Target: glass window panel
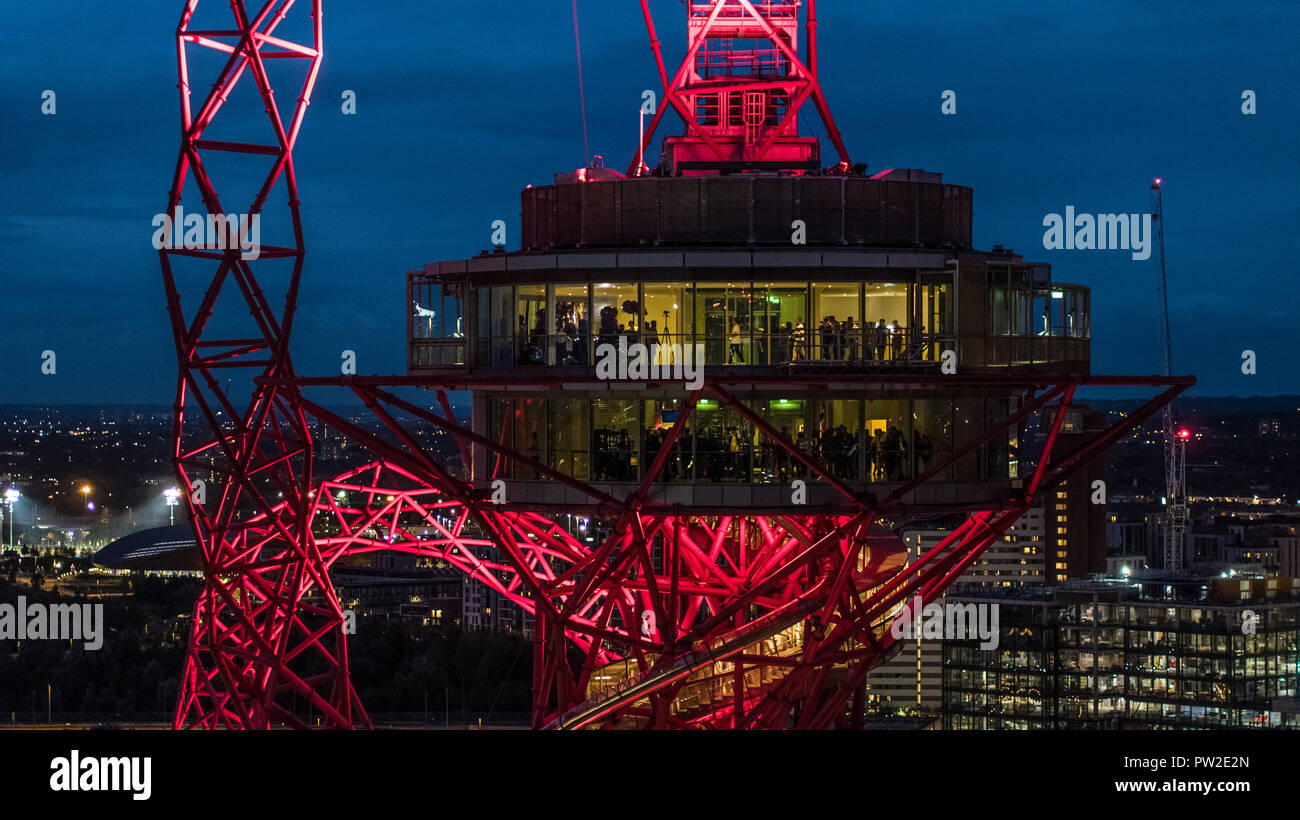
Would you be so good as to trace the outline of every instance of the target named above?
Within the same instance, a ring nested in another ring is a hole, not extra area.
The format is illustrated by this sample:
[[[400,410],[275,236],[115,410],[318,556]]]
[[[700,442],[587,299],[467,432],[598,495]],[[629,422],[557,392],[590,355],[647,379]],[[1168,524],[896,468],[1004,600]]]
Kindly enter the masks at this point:
[[[487,288],[476,288],[471,290],[470,297],[476,308],[475,340],[475,363],[481,365],[493,364],[491,335],[492,323],[492,310],[491,290]]]
[[[657,364],[670,365],[680,361],[678,352],[668,349],[673,345],[684,345],[693,342],[689,320],[692,314],[692,287],[690,283],[646,283],[643,287],[646,315],[646,345],[657,343],[663,348],[658,355]]]
[[[414,314],[412,324],[413,336],[417,339],[426,339],[441,338],[443,331],[441,286],[430,283],[418,283],[414,289],[414,303],[412,307]]]
[[[575,478],[586,479],[588,475],[588,400],[576,399],[552,399],[547,402],[548,416],[548,446],[549,466],[558,471]]]
[[[815,304],[816,328],[812,341],[812,358],[823,361],[842,361],[848,359],[857,347],[857,323],[860,312],[861,289],[857,283],[813,284],[812,289]],[[852,324],[852,333],[848,326]]]
[[[465,363],[464,322],[464,297],[466,284],[462,281],[444,279],[437,282],[421,282],[412,288],[412,306],[411,331],[413,339],[420,342],[411,346],[411,362],[414,367],[460,365]]]
[[[728,348],[727,363],[735,365],[753,364],[755,355],[753,347],[753,339],[755,320],[754,311],[756,303],[750,282],[727,285],[727,334]]]
[[[908,314],[908,285],[895,283],[866,283],[865,288],[865,322],[863,335],[870,345],[871,358],[877,361],[892,361],[902,357],[906,328],[904,321]]]
[[[707,365],[720,365],[727,362],[728,346],[728,338],[731,325],[727,302],[727,291],[724,285],[701,285],[696,287],[695,314],[696,343],[704,344],[705,360]]]
[[[490,363],[494,366],[506,366],[515,361],[514,350],[514,330],[515,324],[513,287],[506,286],[480,290],[480,298],[485,298],[483,294],[489,294],[486,298],[490,300],[490,319],[477,330],[481,335],[485,335],[489,344],[491,353]]]
[[[985,409],[982,399],[961,399],[952,403],[952,434],[950,443],[944,441],[941,458],[948,458],[952,453],[966,446],[983,434]],[[973,455],[959,460],[952,468],[955,480],[974,480],[981,477],[988,454],[982,447]],[[934,451],[939,448],[934,441],[917,430],[913,430],[914,454],[923,462],[927,460],[927,452],[932,463]]]
[[[861,434],[861,404],[856,400],[839,399],[817,402],[814,424],[815,456],[820,464],[835,477],[844,480],[856,480],[860,477],[859,459]]]
[[[646,431],[643,444],[642,464],[648,469],[667,440],[669,433],[679,417],[681,402],[676,400],[646,400],[643,407]],[[689,478],[688,469],[691,459],[691,435],[688,427],[678,438],[666,459],[659,477],[659,481],[673,481]]]
[[[640,304],[637,283],[599,283],[592,287],[592,308],[593,320],[596,324],[596,343],[617,345],[620,338],[626,338],[628,345],[639,342],[644,312]]]
[[[518,346],[518,363],[528,365],[542,365],[546,360],[545,355],[546,339],[548,331],[545,288],[542,284],[516,287],[516,342]]]
[[[1008,475],[1008,465],[1013,459],[1009,450],[1011,433],[1006,431],[992,438],[986,449],[987,453],[986,464],[986,477],[993,479],[1006,479],[1015,475]],[[1014,407],[1015,399],[990,398],[985,400],[985,426],[990,430],[1005,421],[1010,414],[1009,407]],[[932,452],[928,459],[922,458],[923,469],[927,469],[935,463]]]
[[[542,463],[546,463],[545,436],[546,418],[544,399],[491,399],[489,407],[490,435],[505,447]],[[491,477],[507,477],[517,479],[541,479],[541,473],[515,459],[509,459],[491,452],[488,456],[488,472]]]
[[[802,469],[802,465],[795,461],[787,450],[764,436],[759,443],[756,471],[758,483],[772,483],[787,484],[794,479],[796,468]],[[772,399],[760,405],[760,412],[763,420],[793,443],[805,430],[805,401],[796,399]]]
[[[442,313],[443,336],[447,338],[464,339],[464,298],[466,286],[464,282],[448,282],[442,288],[442,297],[441,301]]]
[[[897,481],[907,478],[909,458],[908,454],[912,427],[911,409],[909,400],[865,401],[863,412],[863,428],[866,439],[865,453],[870,465],[871,481]]]
[[[639,454],[638,438],[640,427],[638,416],[638,402],[634,400],[595,399],[591,402],[592,432],[591,477],[593,481],[633,481],[637,478]]]
[[[695,480],[718,482],[751,482],[752,456],[755,444],[755,428],[739,414],[721,407],[716,400],[704,399],[699,401],[693,415],[694,425]]]
[[[953,310],[950,285],[925,285],[919,287],[916,306],[918,317],[915,323],[914,339],[919,343],[918,355],[923,361],[938,362],[945,346],[941,341],[952,338],[954,331]]]
[[[756,285],[755,318],[755,337],[764,340],[755,352],[756,362],[760,364],[785,364],[798,359],[806,360],[809,356],[808,345],[807,311],[808,288],[804,283],[768,283]]]
[[[547,352],[548,362],[553,365],[580,366],[590,363],[590,324],[588,300],[588,290],[586,285],[556,285],[550,287],[551,297],[549,302],[550,330]]]

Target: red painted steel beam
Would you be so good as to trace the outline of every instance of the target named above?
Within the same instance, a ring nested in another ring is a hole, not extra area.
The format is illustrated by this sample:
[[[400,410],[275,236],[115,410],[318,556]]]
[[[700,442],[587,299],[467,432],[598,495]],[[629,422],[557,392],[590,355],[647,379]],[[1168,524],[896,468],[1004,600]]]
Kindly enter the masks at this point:
[[[305,717],[292,711],[290,697],[310,706],[325,724],[342,728],[367,719],[350,686],[340,607],[307,527],[308,496],[312,485],[310,439],[294,385],[255,383],[246,405],[238,408],[219,374],[246,369],[265,379],[294,378],[287,347],[305,250],[291,156],[321,60],[320,0],[301,4],[312,17],[312,44],[297,44],[273,34],[294,7],[292,0],[266,4],[251,18],[240,1],[229,4],[232,26],[212,32],[189,29],[198,0],[189,0],[175,31],[183,135],[165,213],[174,213],[190,181],[210,215],[227,213],[204,163],[209,154],[273,156],[269,171],[245,208],[245,216],[260,215],[270,191],[280,182],[286,187],[292,244],[264,245],[257,260],[243,258],[223,222],[223,248],[161,248],[159,254],[179,368],[173,455],[177,476],[188,488],[199,474],[222,477],[207,498],[186,494],[204,560],[206,588],[198,601],[174,721],[177,727],[265,728],[273,722],[305,727]],[[205,132],[223,112],[241,81],[259,97],[275,143],[206,139]],[[288,56],[301,59],[306,68],[286,125],[263,61]],[[204,100],[193,106],[189,46],[218,49],[227,55]],[[287,259],[292,263],[282,311],[276,313],[259,287],[256,273],[264,260]],[[259,337],[223,340],[212,321],[239,317],[217,309],[222,296],[244,304]],[[194,278],[172,263],[182,258],[212,265],[205,293],[188,311],[181,292]],[[327,604],[321,607],[308,599],[318,594]]]

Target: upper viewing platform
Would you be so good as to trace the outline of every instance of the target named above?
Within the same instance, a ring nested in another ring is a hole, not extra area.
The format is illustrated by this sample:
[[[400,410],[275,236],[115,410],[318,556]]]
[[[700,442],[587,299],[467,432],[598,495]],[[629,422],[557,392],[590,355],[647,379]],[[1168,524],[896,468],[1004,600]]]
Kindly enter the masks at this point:
[[[667,177],[615,178],[582,170],[582,181],[559,181],[576,175],[558,175],[556,185],[525,188],[522,197],[522,249],[528,251],[602,247],[683,246],[791,246],[795,220],[805,223],[807,246],[970,249],[972,241],[972,189],[943,183],[939,173],[892,169],[873,176],[745,174],[709,177]]]
[[[799,248],[602,249],[531,253],[490,253],[471,259],[433,263],[407,276],[409,371],[450,383],[481,383],[541,368],[574,382],[593,380],[600,345],[636,344],[685,347],[702,350],[704,365],[769,377],[867,373],[938,373],[944,350],[955,350],[961,373],[1002,369],[1082,373],[1089,371],[1089,288],[1052,281],[1050,265],[1028,263],[1008,252],[803,247]]]

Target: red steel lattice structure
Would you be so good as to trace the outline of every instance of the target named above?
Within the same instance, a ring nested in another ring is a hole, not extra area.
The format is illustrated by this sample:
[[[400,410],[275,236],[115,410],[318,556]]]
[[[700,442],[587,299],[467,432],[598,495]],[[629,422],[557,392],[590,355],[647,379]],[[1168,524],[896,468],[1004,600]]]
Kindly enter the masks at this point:
[[[293,244],[261,247],[259,253],[244,253],[232,226],[220,218],[203,243],[166,243],[159,252],[180,372],[176,401],[175,462],[179,477],[192,491],[188,502],[205,565],[206,588],[198,600],[175,719],[176,727],[260,727],[275,723],[306,726],[291,704],[302,703],[334,725],[366,719],[349,682],[341,613],[309,528],[312,450],[306,420],[292,386],[254,385],[246,401],[232,390],[232,372],[279,378],[293,375],[288,346],[305,251],[292,155],[321,62],[321,0],[303,4],[310,15],[311,43],[297,43],[275,35],[294,10],[294,0],[267,2],[251,14],[242,0],[229,3],[229,22],[219,29],[194,26],[198,0],[187,0],[176,32],[182,132],[181,147],[166,211],[180,217],[186,185],[193,185],[208,215],[232,215],[219,195],[209,166],[232,164],[260,179],[249,202],[239,202],[246,220],[261,219],[276,184],[282,183]],[[247,125],[226,105],[239,90],[253,89],[269,121],[255,130],[274,139],[244,143],[207,137],[224,112],[236,127]],[[307,68],[287,110],[281,110],[267,65],[274,61],[301,61]],[[206,95],[194,105],[193,50],[226,56]],[[262,289],[273,268],[287,268],[283,308],[277,312]],[[208,284],[187,314],[181,294],[196,281]],[[235,338],[214,328],[236,324],[234,313],[250,329]]]
[[[234,0],[230,28],[200,30],[189,26],[198,0],[189,0],[177,32],[183,136],[168,212],[180,205],[185,184],[192,179],[210,215],[226,213],[203,159],[213,153],[271,158],[271,168],[247,212],[260,215],[276,182],[284,181],[294,245],[264,248],[257,261],[217,248],[164,248],[160,255],[180,366],[175,457],[180,478],[194,488],[190,508],[204,558],[206,586],[198,602],[175,721],[176,728],[260,728],[371,725],[349,681],[344,616],[328,572],[345,554],[392,550],[442,559],[536,618],[533,700],[535,727],[642,726],[658,728],[821,728],[843,724],[847,702],[860,717],[862,680],[893,648],[888,625],[905,600],[933,601],[1045,491],[1129,432],[1191,383],[1188,379],[1095,378],[1073,375],[980,377],[864,374],[844,377],[868,391],[906,383],[916,389],[1004,388],[1020,394],[1019,412],[882,498],[842,482],[737,397],[737,389],[757,382],[713,371],[686,401],[665,442],[633,491],[621,499],[455,422],[443,389],[504,385],[500,376],[301,378],[293,372],[287,347],[305,253],[291,155],[321,59],[321,2],[310,4],[314,40],[309,47],[273,35],[294,3],[268,3],[254,16]],[[923,512],[965,512],[968,520],[910,565],[900,541],[881,525],[915,513],[914,492],[1038,410],[1069,405],[1078,386],[1157,384],[1160,394],[1085,445],[1059,457],[1054,448],[1064,413],[1057,412],[1035,471],[1022,487],[997,504],[929,506]],[[669,505],[657,499],[666,458],[705,394],[745,417],[762,435],[836,492],[840,501],[812,509],[790,505],[767,509]],[[276,144],[217,141],[203,136],[243,77],[254,86],[270,120]],[[314,487],[308,417],[314,417],[373,453],[374,460]],[[581,493],[583,503],[494,503],[487,486],[510,463]],[[494,455],[492,474],[471,479],[426,450],[415,432],[424,426],[452,434],[467,454],[479,447]],[[352,390],[386,432],[379,435],[303,397],[303,389],[328,386]],[[267,59],[304,59],[308,68],[288,123],[279,114],[266,66]],[[196,46],[229,55],[198,110],[191,109],[187,48]],[[257,334],[231,339],[209,328],[224,293],[253,317]],[[283,312],[272,311],[254,271],[275,260],[290,265]],[[205,264],[207,290],[192,313],[183,312],[181,260]],[[559,523],[572,514],[608,521],[608,537],[593,547]],[[753,4],[714,3],[704,27],[718,23],[733,6],[758,17],[785,3]],[[251,372],[252,392],[243,404],[220,378],[232,369]],[[408,386],[438,389],[439,413],[392,392]],[[781,385],[817,385],[824,376],[773,376]],[[512,385],[562,389],[560,380],[529,377]],[[792,98],[821,97],[814,78]],[[211,494],[201,493],[204,474],[214,480]]]
[[[325,565],[346,553],[393,550],[443,559],[535,616],[534,719],[535,727],[642,726],[654,728],[822,728],[843,724],[849,700],[860,715],[863,679],[895,646],[888,627],[901,607],[916,596],[930,604],[1028,509],[1040,494],[1053,488],[1139,425],[1193,382],[1188,378],[1052,377],[1033,378],[910,377],[948,388],[998,385],[1024,391],[1020,410],[882,499],[849,488],[727,390],[727,378],[708,379],[688,401],[635,492],[620,500],[427,409],[400,398],[387,387],[437,384],[427,377],[299,378],[296,386],[348,386],[398,440],[388,441],[307,400],[304,409],[381,458],[322,486],[313,510]],[[749,419],[769,441],[840,492],[843,501],[826,507],[714,508],[660,504],[652,500],[673,441],[685,431],[696,402],[707,394]],[[913,492],[1043,409],[1056,410],[1037,466],[1020,490],[998,505],[912,506]],[[422,424],[451,433],[467,446],[487,448],[497,459],[496,477],[509,462],[577,489],[589,498],[588,504],[493,504],[490,494],[453,475],[408,432]],[[1161,393],[1081,447],[1056,456],[1056,438],[1078,386],[1161,386]],[[967,520],[910,565],[901,541],[877,523],[919,513],[966,512]],[[611,520],[610,535],[598,546],[585,544],[557,522],[572,515]],[[867,390],[899,382],[897,377],[861,376],[854,380]],[[562,387],[557,380],[514,380],[511,386]],[[581,650],[581,663],[565,654],[569,643]],[[812,384],[809,379],[783,378],[782,385]],[[601,684],[621,668],[623,677]]]
[[[640,1],[663,89],[665,105],[659,105],[643,137],[639,157],[650,144],[665,112],[674,109],[686,125],[686,134],[665,140],[665,168],[686,173],[708,172],[723,169],[819,169],[821,161],[817,138],[799,135],[799,111],[811,99],[846,170],[850,159],[817,76],[817,20],[815,0],[808,0],[806,16],[807,62],[798,53],[799,15],[802,0],[751,3],[747,0],[721,0],[687,3],[688,37],[687,53],[675,74],[669,78],[648,0]],[[635,160],[627,175],[641,175]]]

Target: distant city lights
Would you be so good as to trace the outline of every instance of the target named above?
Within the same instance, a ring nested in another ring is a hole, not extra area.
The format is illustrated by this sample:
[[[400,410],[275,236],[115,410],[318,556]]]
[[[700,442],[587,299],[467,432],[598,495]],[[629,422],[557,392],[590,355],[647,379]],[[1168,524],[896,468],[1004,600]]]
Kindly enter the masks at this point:
[[[9,533],[8,546],[12,549],[14,546],[14,506],[22,495],[16,487],[10,487],[5,490],[4,495],[4,499],[9,509]]]
[[[175,508],[179,502],[180,492],[178,488],[172,487],[164,490],[163,494],[165,502],[169,509],[169,517],[170,525],[174,525]]]

